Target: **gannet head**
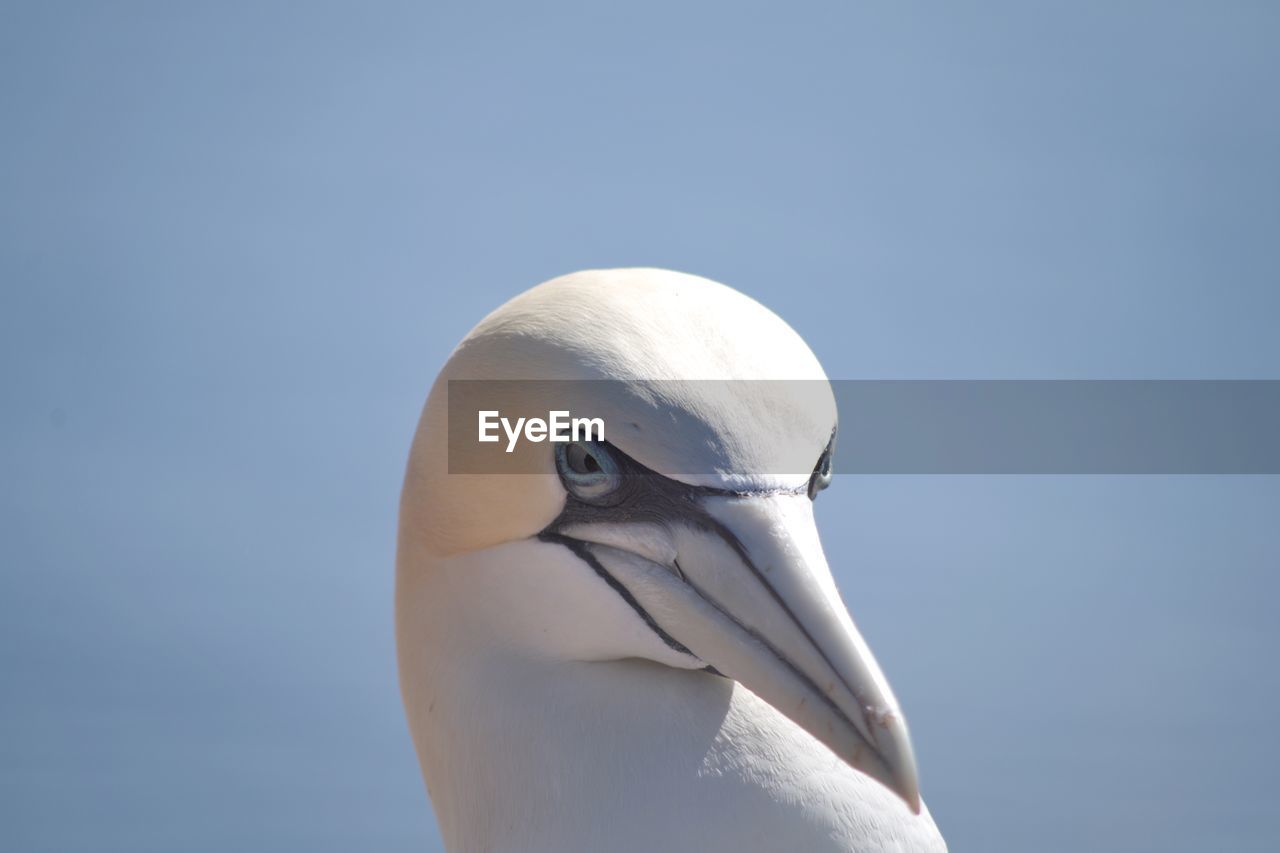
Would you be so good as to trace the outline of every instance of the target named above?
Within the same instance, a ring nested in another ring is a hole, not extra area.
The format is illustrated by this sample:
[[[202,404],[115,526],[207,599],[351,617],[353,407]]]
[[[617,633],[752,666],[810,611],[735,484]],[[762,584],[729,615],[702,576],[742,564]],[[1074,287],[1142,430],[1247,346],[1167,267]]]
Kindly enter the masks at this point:
[[[402,686],[412,707],[421,643],[414,623],[431,618],[417,610],[406,591],[433,574],[474,572],[479,565],[503,564],[501,578],[470,599],[467,625],[445,641],[455,649],[474,643],[542,659],[600,661],[639,658],[736,680],[798,724],[850,765],[881,782],[919,812],[917,774],[907,727],[891,690],[840,598],[820,545],[811,503],[829,482],[837,411],[825,374],[805,342],[774,313],[728,287],[698,277],[660,270],[585,271],[548,282],[509,301],[479,324],[454,351],[430,393],[411,451],[401,504],[397,614]],[[454,380],[499,380],[499,409],[523,414],[567,409],[603,419],[606,440],[553,443],[479,444],[474,433],[450,436],[449,383]],[[423,724],[410,706],[411,727]]]

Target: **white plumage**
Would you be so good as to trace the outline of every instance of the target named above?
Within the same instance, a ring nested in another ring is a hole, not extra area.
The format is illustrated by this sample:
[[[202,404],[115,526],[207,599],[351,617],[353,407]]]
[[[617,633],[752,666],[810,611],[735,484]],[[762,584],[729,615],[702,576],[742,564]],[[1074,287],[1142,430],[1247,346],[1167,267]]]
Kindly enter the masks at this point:
[[[397,634],[403,695],[427,785],[447,847],[454,853],[522,851],[936,851],[946,847],[919,798],[909,736],[892,692],[848,615],[822,554],[811,509],[811,468],[797,469],[796,454],[821,465],[835,426],[835,406],[820,366],[801,338],[767,309],[731,289],[696,277],[655,269],[582,272],[535,287],[488,316],[454,352],[432,390],[414,442],[403,491],[397,577]],[[509,405],[544,411],[569,407],[604,416],[608,442],[583,444],[574,457],[543,443],[523,443],[510,458],[513,473],[468,473],[467,455],[483,448],[448,438],[448,382],[452,379],[616,380],[567,386],[574,400],[549,399],[542,383],[511,384]]]

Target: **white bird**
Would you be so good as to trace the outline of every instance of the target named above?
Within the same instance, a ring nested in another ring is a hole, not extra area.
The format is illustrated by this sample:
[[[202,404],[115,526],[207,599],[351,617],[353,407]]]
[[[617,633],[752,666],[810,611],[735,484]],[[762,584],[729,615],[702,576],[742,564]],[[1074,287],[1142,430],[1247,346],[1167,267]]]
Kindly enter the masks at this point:
[[[482,321],[454,351],[430,393],[412,447],[401,500],[396,606],[401,691],[424,776],[446,846],[452,853],[684,851],[942,851],[946,846],[919,797],[914,756],[899,705],[840,598],[819,542],[811,501],[829,480],[837,411],[826,376],[804,340],[768,309],[728,287],[694,276],[659,270],[586,271],[543,283],[510,301]],[[500,379],[501,409],[527,413],[566,409],[603,417],[606,440],[559,443],[479,444],[466,429],[450,435],[449,382]],[[481,469],[495,458],[511,468]]]

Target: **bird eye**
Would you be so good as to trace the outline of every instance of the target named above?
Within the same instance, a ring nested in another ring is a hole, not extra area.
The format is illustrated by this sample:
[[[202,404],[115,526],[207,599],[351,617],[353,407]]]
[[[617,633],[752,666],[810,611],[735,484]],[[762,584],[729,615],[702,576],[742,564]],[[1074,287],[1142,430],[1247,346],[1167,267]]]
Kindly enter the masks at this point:
[[[808,494],[811,499],[816,499],[817,494],[828,487],[831,483],[832,477],[832,469],[833,447],[829,446],[820,457],[811,476],[808,488]]]
[[[597,441],[558,443],[555,449],[557,470],[567,489],[578,498],[589,502],[607,496],[617,488],[621,481],[619,466],[606,445]]]

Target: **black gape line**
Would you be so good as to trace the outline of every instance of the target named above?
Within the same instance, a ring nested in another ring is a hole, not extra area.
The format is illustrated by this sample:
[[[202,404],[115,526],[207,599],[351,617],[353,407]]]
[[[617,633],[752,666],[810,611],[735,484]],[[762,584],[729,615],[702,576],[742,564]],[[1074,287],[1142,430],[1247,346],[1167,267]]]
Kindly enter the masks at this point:
[[[650,629],[669,647],[676,651],[697,658],[690,650],[664,630],[642,606],[625,586],[614,578],[589,549],[587,543],[555,532],[548,528],[538,535],[539,540],[563,545],[591,567],[597,575],[609,585],[641,618]]]
[[[835,429],[807,485],[793,489],[743,491],[692,485],[672,479],[653,471],[606,442],[597,442],[618,467],[619,485],[607,494],[588,500],[580,498],[561,471],[561,479],[567,493],[565,508],[537,537],[542,541],[564,545],[582,560],[626,602],[669,648],[697,659],[696,655],[659,625],[624,585],[615,578],[591,551],[588,543],[563,534],[563,530],[577,524],[603,523],[684,523],[695,529],[714,534],[723,540],[833,669],[838,671],[787,603],[767,581],[739,538],[703,507],[702,499],[709,497],[740,497],[807,494],[811,500],[829,483],[835,436]],[[782,661],[787,662],[765,639],[749,629],[685,577],[677,564],[674,569],[705,601],[767,647]],[[788,664],[796,675],[812,685],[808,678]],[[712,666],[706,666],[707,671],[720,675]]]
[[[613,491],[590,501],[578,497],[572,484],[560,474],[567,493],[565,506],[559,516],[537,536],[540,540],[564,545],[580,558],[627,603],[667,646],[680,653],[696,658],[690,650],[664,630],[622,583],[615,578],[591,551],[587,543],[566,535],[561,531],[574,525],[605,522],[669,524],[673,519],[682,519],[702,529],[715,523],[698,504],[698,498],[707,495],[733,494],[724,490],[685,484],[654,472],[605,442],[598,442],[619,467],[619,484]]]

